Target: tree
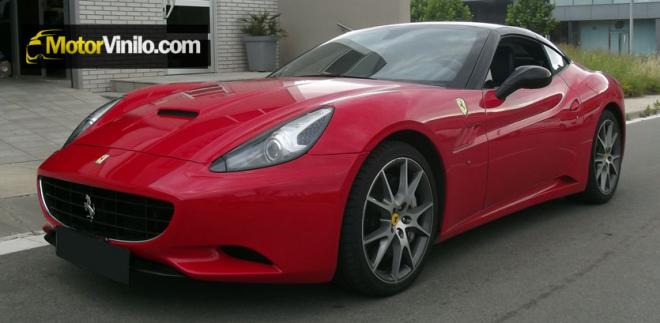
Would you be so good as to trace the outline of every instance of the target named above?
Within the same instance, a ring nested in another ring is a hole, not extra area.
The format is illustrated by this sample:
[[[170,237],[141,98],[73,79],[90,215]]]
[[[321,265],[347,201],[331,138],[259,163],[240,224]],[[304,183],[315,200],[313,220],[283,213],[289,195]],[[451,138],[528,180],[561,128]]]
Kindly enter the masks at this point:
[[[473,17],[469,7],[461,0],[411,0],[411,21],[470,21]]]
[[[552,15],[555,6],[547,0],[516,0],[515,2],[507,6],[506,23],[508,25],[517,26],[535,31],[537,33],[546,36],[556,28],[557,22]]]
[[[426,0],[412,0],[410,5],[411,13],[411,21],[414,22],[422,21],[424,13],[426,6]]]

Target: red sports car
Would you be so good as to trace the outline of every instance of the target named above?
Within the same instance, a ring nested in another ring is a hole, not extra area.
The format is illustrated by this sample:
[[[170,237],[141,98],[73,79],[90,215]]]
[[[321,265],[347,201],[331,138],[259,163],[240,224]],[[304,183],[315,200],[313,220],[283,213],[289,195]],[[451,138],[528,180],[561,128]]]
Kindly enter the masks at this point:
[[[118,281],[127,282],[131,270],[223,282],[310,283],[336,280],[366,294],[389,295],[408,287],[419,274],[432,245],[480,225],[538,203],[571,195],[593,203],[608,202],[617,188],[624,146],[625,128],[622,92],[617,82],[609,76],[580,67],[546,39],[525,29],[477,23],[417,23],[385,26],[350,32],[316,47],[264,79],[241,82],[214,82],[159,85],[137,90],[98,109],[79,125],[64,146],[41,165],[38,172],[39,201],[49,224],[45,226],[47,240],[55,244],[58,256]]]

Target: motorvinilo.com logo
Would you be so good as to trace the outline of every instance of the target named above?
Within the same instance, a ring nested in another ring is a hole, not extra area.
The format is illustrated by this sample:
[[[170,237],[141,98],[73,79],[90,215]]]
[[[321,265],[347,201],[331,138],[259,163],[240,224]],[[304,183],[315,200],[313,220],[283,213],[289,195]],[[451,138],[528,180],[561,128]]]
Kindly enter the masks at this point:
[[[97,25],[83,26],[79,25],[59,28],[53,28],[41,29],[33,33],[26,42],[25,51],[25,64],[29,65],[60,64],[65,64],[69,67],[105,67],[112,68],[135,67],[201,67],[210,65],[208,34],[207,29],[196,26],[177,26],[177,30],[171,26],[127,25],[112,25],[108,28],[102,28]]]
[[[38,45],[42,46],[45,41],[45,54],[37,54],[31,57],[28,49],[26,52],[26,63],[31,64],[35,64],[38,59],[53,59],[49,56],[58,54],[73,55],[98,55],[103,53],[112,54],[185,54],[189,53],[198,55],[201,51],[201,40],[161,40],[157,44],[151,40],[145,40],[143,36],[133,35],[132,39],[124,39],[120,36],[102,36],[102,40],[86,40],[79,36],[77,40],[72,40],[68,39],[64,36],[56,36],[48,33],[60,31],[51,29],[38,32],[32,39],[30,45]]]

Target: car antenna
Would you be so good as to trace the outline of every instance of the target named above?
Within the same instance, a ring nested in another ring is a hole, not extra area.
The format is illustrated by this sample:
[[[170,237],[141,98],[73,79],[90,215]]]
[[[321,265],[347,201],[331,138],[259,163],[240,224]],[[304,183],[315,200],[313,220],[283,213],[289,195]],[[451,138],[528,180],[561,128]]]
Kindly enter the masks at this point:
[[[348,32],[353,31],[353,29],[343,24],[338,22],[337,25],[340,29],[342,29],[343,32]]]

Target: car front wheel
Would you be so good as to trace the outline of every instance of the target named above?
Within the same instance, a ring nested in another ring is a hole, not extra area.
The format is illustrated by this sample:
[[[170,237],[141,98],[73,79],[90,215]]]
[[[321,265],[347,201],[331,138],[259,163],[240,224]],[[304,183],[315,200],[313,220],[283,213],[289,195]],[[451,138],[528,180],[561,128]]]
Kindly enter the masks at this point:
[[[435,181],[428,163],[422,154],[410,145],[402,142],[385,142],[373,151],[362,167],[353,185],[346,209],[341,238],[338,273],[340,281],[349,287],[362,293],[379,296],[391,295],[408,287],[420,272],[429,249],[435,239],[438,226],[438,195]]]

